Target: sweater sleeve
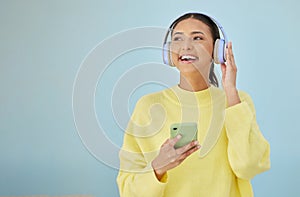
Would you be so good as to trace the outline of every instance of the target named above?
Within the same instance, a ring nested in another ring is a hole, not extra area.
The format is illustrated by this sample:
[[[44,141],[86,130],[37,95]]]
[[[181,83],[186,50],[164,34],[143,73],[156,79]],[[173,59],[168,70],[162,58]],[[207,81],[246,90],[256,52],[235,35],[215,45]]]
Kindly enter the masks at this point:
[[[134,197],[139,196],[152,197],[154,196],[159,197],[163,196],[163,195],[167,180],[167,175],[164,176],[161,181],[158,180],[151,165],[151,161],[148,161],[149,155],[145,155],[141,149],[138,142],[139,138],[146,126],[147,122],[149,118],[147,113],[148,109],[145,105],[144,101],[143,96],[137,103],[130,120],[127,126],[126,131],[124,135],[124,139],[122,148],[119,153],[120,163],[120,167],[119,172],[117,177],[117,181],[119,192],[121,197]]]
[[[248,180],[252,178],[257,174],[264,172],[270,168],[270,145],[263,136],[256,121],[256,117],[254,105],[250,96],[246,93],[240,91],[239,94],[241,99],[241,103],[235,105],[230,107],[226,108],[225,124],[228,140],[228,155],[229,161],[233,170],[237,177]]]

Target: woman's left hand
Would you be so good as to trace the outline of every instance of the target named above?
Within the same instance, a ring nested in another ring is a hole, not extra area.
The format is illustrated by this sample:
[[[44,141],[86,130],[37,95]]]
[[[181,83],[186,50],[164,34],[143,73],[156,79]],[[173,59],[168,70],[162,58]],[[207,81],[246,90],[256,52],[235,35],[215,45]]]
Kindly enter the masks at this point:
[[[240,103],[240,100],[236,86],[237,67],[236,66],[232,49],[232,42],[229,42],[226,49],[226,65],[225,63],[221,64],[222,76],[222,84],[225,91],[228,103],[228,106],[231,106]]]

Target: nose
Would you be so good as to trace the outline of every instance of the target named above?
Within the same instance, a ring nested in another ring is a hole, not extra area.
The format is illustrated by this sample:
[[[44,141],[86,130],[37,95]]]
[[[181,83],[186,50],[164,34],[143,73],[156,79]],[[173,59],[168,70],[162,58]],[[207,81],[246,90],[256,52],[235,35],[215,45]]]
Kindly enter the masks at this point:
[[[184,39],[182,46],[182,50],[191,50],[193,46],[193,45],[190,39],[186,39],[185,41]]]

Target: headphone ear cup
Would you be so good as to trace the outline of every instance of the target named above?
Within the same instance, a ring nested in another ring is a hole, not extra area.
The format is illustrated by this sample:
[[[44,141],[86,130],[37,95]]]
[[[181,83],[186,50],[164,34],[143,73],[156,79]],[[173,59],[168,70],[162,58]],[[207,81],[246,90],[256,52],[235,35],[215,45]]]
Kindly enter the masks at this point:
[[[166,64],[170,66],[174,66],[172,61],[171,58],[170,43],[168,42],[164,44],[163,47],[163,60],[164,64]]]
[[[168,43],[164,43],[163,48],[163,60],[164,64],[170,65],[169,64],[169,44]]]
[[[225,53],[225,40],[223,39],[218,39],[215,41],[214,50],[214,62],[217,64],[221,64],[226,62]]]

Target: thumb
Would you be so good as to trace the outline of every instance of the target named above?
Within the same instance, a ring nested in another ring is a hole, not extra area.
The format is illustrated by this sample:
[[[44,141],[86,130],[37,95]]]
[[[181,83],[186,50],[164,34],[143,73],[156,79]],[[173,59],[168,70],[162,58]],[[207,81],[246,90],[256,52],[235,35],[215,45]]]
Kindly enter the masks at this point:
[[[180,140],[182,136],[180,134],[175,137],[171,139],[170,140],[170,144],[173,148],[175,144]]]

